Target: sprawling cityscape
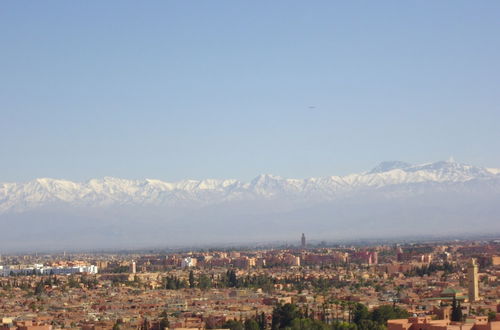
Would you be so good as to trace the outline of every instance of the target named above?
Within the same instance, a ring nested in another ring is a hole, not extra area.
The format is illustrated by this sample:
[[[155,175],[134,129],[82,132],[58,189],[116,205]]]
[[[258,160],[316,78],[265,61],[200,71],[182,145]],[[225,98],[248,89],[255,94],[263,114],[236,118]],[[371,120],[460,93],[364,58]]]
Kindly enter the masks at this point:
[[[2,255],[0,270],[0,310],[2,330],[43,330],[73,328],[90,329],[282,329],[345,329],[432,330],[500,330],[500,240],[459,240],[439,242],[364,246],[346,245],[329,246],[308,244],[306,234],[301,234],[296,244],[283,248],[261,249],[211,249],[170,253],[150,252],[36,254],[26,255]]]
[[[146,0],[6,0],[0,1],[0,330],[500,330],[500,0],[341,1],[337,0]]]

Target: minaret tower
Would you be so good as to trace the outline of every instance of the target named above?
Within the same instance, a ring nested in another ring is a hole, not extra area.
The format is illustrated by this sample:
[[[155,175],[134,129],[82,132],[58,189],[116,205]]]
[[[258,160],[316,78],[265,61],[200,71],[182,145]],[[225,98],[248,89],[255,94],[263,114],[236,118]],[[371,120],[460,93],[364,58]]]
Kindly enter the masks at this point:
[[[135,274],[136,274],[136,262],[134,261],[132,261],[130,265],[130,273]]]
[[[474,302],[479,300],[479,295],[478,274],[478,266],[475,258],[472,258],[468,266],[468,288],[469,300],[470,302]]]

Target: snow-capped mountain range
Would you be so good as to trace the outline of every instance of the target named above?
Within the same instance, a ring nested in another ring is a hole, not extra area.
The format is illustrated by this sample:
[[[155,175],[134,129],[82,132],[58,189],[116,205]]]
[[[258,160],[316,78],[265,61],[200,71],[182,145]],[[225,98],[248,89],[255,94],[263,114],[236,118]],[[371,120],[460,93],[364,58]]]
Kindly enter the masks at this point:
[[[445,161],[416,165],[398,161],[380,163],[370,171],[358,174],[301,179],[289,179],[271,175],[261,175],[249,182],[243,182],[231,179],[223,180],[214,179],[198,180],[185,180],[173,183],[150,179],[142,180],[131,180],[108,177],[101,179],[93,179],[86,182],[74,182],[66,180],[43,178],[24,183],[0,183],[0,214],[13,212],[17,213],[57,205],[77,207],[107,207],[125,205],[180,207],[200,207],[235,201],[284,199],[299,200],[308,204],[328,201],[366,191],[384,191],[391,187],[409,187],[441,184],[446,185],[473,182],[492,182],[495,189],[500,190],[500,169],[492,168],[482,168],[450,161]]]
[[[261,175],[249,182],[234,180],[186,180],[174,183],[157,180],[131,180],[112,178],[97,179],[81,182],[43,178],[24,183],[0,183],[0,227],[3,235],[0,241],[0,251],[30,251],[42,249],[81,249],[162,247],[175,245],[270,241],[296,239],[304,231],[309,238],[326,240],[362,238],[382,238],[421,235],[436,235],[500,233],[500,169],[481,168],[449,161],[442,161],[433,163],[414,165],[401,162],[383,162],[370,171],[358,174],[302,179],[290,179],[269,175]]]

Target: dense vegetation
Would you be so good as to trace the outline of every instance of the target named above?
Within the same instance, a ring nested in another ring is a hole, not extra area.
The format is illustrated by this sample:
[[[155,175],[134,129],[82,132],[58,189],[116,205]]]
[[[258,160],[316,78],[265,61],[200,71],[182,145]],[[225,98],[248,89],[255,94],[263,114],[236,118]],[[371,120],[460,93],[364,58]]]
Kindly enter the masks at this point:
[[[360,303],[349,303],[350,307],[350,316],[348,321],[337,319],[326,322],[324,314],[319,320],[312,317],[307,310],[303,310],[294,304],[286,304],[276,306],[273,311],[271,329],[276,330],[286,329],[287,330],[385,330],[387,320],[391,319],[406,318],[409,316],[408,312],[396,306],[390,305],[384,305],[369,311],[366,306]],[[233,320],[226,322],[222,327],[234,330],[262,330],[266,329],[265,319],[261,316],[257,316],[256,319],[246,320],[245,322]]]
[[[357,283],[351,283],[333,278],[322,277],[314,278],[309,278],[293,276],[277,279],[271,276],[262,274],[257,275],[237,276],[235,269],[229,269],[227,272],[215,277],[206,274],[202,274],[197,276],[191,271],[187,281],[172,275],[163,278],[162,289],[174,290],[188,288],[198,288],[202,289],[219,288],[244,288],[255,289],[259,288],[266,292],[271,292],[278,283],[286,287],[284,289],[301,291],[305,289],[312,290],[319,292],[325,292],[332,288],[340,288],[345,286],[349,286],[354,290],[364,287],[374,287],[378,292],[382,286],[374,280],[359,279]]]

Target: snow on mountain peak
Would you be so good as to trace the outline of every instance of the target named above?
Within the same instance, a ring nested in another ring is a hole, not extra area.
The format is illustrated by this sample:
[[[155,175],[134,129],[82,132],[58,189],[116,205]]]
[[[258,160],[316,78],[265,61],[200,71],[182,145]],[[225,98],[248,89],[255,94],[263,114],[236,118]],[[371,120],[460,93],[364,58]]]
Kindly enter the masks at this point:
[[[10,210],[22,211],[52,203],[65,203],[71,205],[90,207],[115,204],[164,205],[178,205],[175,203],[196,203],[204,205],[239,199],[254,198],[293,198],[322,200],[335,198],[340,195],[360,189],[376,189],[392,185],[429,183],[464,182],[475,179],[499,178],[500,169],[486,169],[449,161],[441,161],[433,163],[414,165],[399,161],[388,161],[379,164],[369,172],[344,176],[301,179],[289,179],[268,174],[259,175],[248,183],[235,180],[208,179],[200,180],[185,180],[173,183],[154,179],[138,180],[131,180],[109,177],[79,183],[65,180],[42,178],[25,183],[0,183],[0,213]]]
[[[475,177],[483,177],[492,174],[492,172],[486,169],[465,164],[459,163],[451,158],[445,161],[439,161],[431,163],[427,163],[414,165],[400,161],[388,161],[382,162],[370,171],[368,174],[384,173],[396,170],[401,170],[406,173],[419,173],[425,176],[432,175],[436,177],[437,181],[463,181],[471,179]]]
[[[490,173],[495,175],[500,174],[500,168],[487,168],[486,171],[488,171]]]

